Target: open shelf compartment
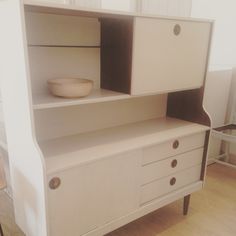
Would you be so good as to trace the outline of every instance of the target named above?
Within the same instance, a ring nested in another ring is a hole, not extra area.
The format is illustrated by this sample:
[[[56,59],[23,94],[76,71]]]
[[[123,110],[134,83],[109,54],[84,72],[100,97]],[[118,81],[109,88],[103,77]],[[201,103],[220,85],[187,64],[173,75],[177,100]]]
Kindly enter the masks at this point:
[[[173,118],[166,117],[162,118],[148,120],[105,129],[91,132],[48,140],[40,141],[39,145],[45,157],[47,173],[49,174],[78,165],[85,164],[89,162],[127,151],[164,142],[168,140],[189,135],[200,132],[209,131],[209,127]]]

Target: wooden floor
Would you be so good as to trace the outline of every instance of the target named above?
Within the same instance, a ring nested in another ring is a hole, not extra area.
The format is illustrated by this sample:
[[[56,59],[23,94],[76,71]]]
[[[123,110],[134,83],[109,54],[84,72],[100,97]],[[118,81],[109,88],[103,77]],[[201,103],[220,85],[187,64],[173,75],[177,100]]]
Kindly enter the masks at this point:
[[[108,236],[191,236],[236,236],[236,170],[221,166],[222,165],[214,164],[208,167],[207,180],[204,190],[198,192],[192,195],[189,212],[188,216],[182,216],[182,201],[179,201],[158,210],[107,235]],[[22,236],[18,229],[12,221],[13,218],[11,202],[3,193],[0,197],[0,219],[3,224],[3,228],[5,231],[5,236]],[[68,236],[77,236],[75,235],[65,235]]]

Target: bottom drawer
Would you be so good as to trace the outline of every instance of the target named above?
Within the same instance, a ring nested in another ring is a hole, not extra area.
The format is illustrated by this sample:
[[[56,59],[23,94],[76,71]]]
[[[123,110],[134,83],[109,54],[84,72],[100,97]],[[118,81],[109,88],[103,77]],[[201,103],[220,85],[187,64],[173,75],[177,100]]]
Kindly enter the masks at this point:
[[[164,178],[157,181],[152,182],[141,187],[141,204],[143,204],[155,199],[161,196],[171,192],[185,186],[198,181],[200,180],[201,166],[202,165],[198,165],[193,167]]]

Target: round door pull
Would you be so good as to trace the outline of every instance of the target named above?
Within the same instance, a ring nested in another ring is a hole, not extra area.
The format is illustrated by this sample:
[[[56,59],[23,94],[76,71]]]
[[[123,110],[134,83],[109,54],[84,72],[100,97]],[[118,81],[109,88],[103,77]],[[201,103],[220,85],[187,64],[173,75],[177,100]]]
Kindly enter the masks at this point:
[[[172,145],[174,149],[177,149],[179,146],[179,142],[180,141],[176,140],[172,143],[174,144]]]
[[[176,181],[176,178],[174,176],[172,179],[171,177],[170,184],[171,186],[175,185]]]
[[[61,182],[60,178],[59,177],[56,177],[52,178],[49,182],[49,188],[54,190],[55,189],[56,189],[60,186]]]
[[[181,32],[181,26],[178,24],[177,23],[174,27],[173,31],[176,36],[178,36]]]
[[[173,168],[175,168],[176,167],[178,163],[176,159],[174,159],[173,161],[172,159],[171,166]]]

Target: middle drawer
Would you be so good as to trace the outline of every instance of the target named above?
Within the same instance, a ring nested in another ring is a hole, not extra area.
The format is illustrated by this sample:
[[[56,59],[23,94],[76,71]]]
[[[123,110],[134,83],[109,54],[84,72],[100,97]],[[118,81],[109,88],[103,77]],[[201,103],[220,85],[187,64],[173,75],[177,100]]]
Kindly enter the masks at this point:
[[[172,174],[179,171],[196,165],[201,164],[203,155],[203,148],[199,148],[192,151],[188,152],[168,158],[161,161],[159,161],[149,164],[146,165],[141,168],[141,185],[142,185],[146,184],[155,180]]]

